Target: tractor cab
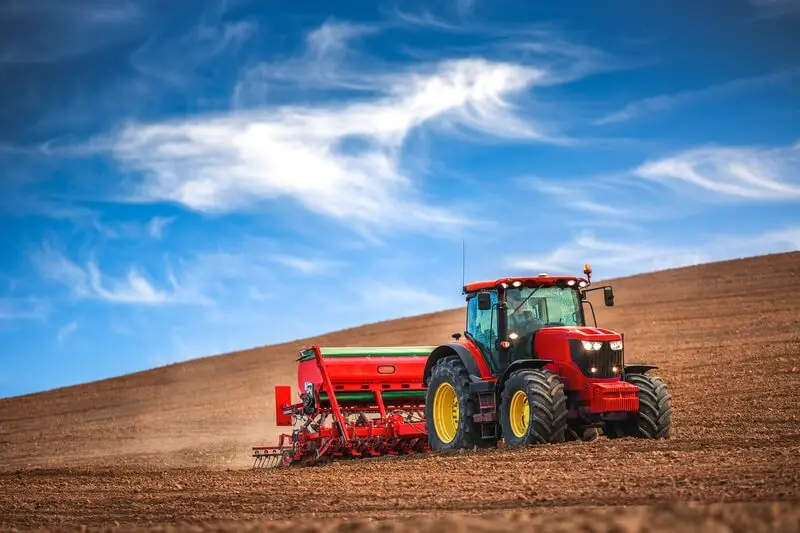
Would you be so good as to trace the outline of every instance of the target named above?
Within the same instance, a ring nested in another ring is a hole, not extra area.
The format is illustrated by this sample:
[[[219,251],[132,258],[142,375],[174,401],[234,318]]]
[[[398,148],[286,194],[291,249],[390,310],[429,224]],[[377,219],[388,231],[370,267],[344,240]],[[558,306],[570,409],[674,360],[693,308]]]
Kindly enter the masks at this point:
[[[466,335],[478,346],[494,375],[501,375],[511,363],[518,360],[539,358],[541,354],[537,353],[535,339],[538,333],[547,328],[581,328],[587,325],[585,308],[592,305],[586,298],[590,280],[591,269],[587,264],[584,270],[586,277],[540,275],[533,277],[519,277],[472,283],[463,287],[467,297],[467,321]],[[613,289],[603,286],[606,305],[613,305]]]

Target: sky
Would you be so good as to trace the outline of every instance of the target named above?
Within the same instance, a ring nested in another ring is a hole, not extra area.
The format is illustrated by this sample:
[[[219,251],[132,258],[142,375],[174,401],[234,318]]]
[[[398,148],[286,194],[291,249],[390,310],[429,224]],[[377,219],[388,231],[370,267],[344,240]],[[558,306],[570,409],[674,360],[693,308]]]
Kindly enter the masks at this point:
[[[547,273],[578,274],[587,261],[598,279],[733,258],[800,249],[800,3],[796,0],[617,1],[525,2],[475,0],[275,3],[232,0],[163,3],[152,0],[5,0],[0,11],[0,398],[105,378],[203,356],[302,338],[366,323],[461,306],[463,242],[467,280]]]

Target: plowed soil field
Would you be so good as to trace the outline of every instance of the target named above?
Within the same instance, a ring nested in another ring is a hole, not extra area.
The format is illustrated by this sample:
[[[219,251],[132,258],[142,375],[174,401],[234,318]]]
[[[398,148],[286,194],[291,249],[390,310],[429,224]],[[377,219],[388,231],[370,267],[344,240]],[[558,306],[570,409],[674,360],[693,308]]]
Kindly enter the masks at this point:
[[[446,341],[451,333],[463,330],[463,309],[368,325],[311,339],[197,360],[109,380],[0,401],[0,529],[146,528],[164,530],[370,531],[701,531],[800,531],[800,301],[792,290],[800,279],[800,252],[732,261],[613,280],[618,304],[611,309],[596,305],[599,324],[626,333],[626,360],[656,363],[673,396],[674,436],[668,441],[609,440],[452,454],[342,461],[324,466],[260,471],[249,471],[249,445],[269,442],[275,433],[271,389],[275,383],[293,384],[295,352],[312,341],[332,345],[428,344]]]

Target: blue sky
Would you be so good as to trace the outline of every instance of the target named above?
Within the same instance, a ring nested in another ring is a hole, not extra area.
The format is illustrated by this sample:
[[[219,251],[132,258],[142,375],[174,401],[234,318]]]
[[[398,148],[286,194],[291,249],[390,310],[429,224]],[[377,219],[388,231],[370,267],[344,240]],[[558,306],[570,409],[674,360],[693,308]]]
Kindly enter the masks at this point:
[[[468,279],[543,272],[577,273],[589,261],[599,278],[800,248],[800,34],[800,4],[795,0],[735,0],[696,2],[490,2],[483,0],[344,2],[294,2],[279,10],[271,3],[242,0],[162,3],[153,1],[11,0],[0,5],[0,229],[0,397],[103,378],[206,355],[284,341],[379,320],[461,305],[461,241],[466,240]]]

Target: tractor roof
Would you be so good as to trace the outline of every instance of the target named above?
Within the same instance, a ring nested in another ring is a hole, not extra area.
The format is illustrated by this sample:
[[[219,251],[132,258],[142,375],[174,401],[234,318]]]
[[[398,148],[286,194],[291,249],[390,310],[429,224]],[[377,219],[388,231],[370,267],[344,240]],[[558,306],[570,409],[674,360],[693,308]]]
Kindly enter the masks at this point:
[[[538,276],[518,277],[511,277],[494,280],[482,281],[470,283],[464,286],[464,292],[469,293],[500,286],[503,284],[510,285],[515,282],[519,282],[525,286],[532,286],[553,285],[562,282],[574,281],[579,284],[582,281],[588,283],[587,278],[572,276],[553,276],[546,274],[539,274]]]

